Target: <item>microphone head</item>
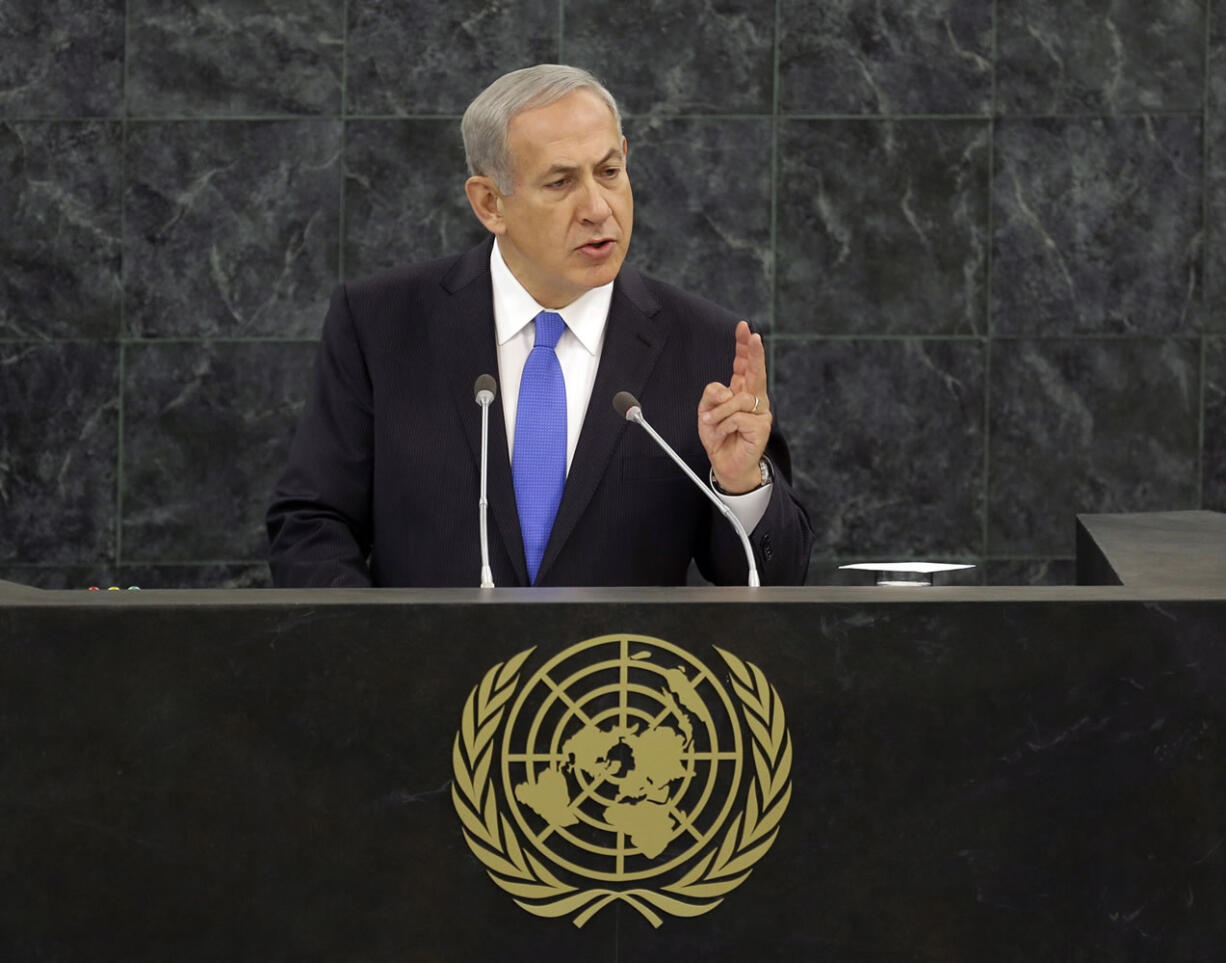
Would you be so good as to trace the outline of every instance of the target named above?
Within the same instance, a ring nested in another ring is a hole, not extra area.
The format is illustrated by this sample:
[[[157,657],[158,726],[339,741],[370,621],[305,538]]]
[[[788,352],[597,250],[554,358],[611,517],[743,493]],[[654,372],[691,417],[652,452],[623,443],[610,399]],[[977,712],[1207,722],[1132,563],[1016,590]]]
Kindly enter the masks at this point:
[[[635,397],[627,391],[620,391],[613,397],[613,406],[619,415],[628,420],[632,420],[631,410],[638,409],[641,413],[641,406]]]
[[[475,379],[474,388],[474,399],[478,405],[491,404],[496,395],[497,387],[495,379],[490,374],[482,374]]]

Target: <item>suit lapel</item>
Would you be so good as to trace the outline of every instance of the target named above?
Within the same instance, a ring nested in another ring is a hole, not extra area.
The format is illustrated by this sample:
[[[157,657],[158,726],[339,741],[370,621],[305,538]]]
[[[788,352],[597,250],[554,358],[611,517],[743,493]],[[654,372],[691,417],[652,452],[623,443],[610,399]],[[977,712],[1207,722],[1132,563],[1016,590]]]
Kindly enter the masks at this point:
[[[473,399],[473,384],[483,372],[497,377],[498,368],[489,262],[491,240],[466,252],[442,281],[443,288],[451,294],[449,317],[435,319],[438,354],[475,464],[479,471],[481,429],[480,410]],[[527,585],[527,575],[509,460],[504,416],[499,392],[490,408],[487,489],[490,516],[500,533],[515,572],[516,584]]]
[[[557,515],[538,574],[538,582],[546,575],[590,503],[599,483],[606,474],[611,457],[627,424],[612,408],[612,397],[619,391],[625,390],[640,395],[658,359],[667,337],[667,326],[659,314],[659,305],[646,289],[637,271],[623,266],[615,285],[596,377]],[[589,550],[598,552],[599,546],[589,546]]]

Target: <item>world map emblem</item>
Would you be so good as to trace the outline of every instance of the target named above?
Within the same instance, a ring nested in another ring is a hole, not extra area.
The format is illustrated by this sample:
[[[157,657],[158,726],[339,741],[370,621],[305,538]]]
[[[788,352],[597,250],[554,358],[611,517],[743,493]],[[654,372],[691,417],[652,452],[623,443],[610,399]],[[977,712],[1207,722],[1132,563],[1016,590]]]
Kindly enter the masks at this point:
[[[779,695],[759,668],[716,646],[721,661],[713,669],[676,644],[644,635],[616,634],[580,641],[548,659],[525,680],[520,678],[535,648],[490,667],[468,696],[454,743],[452,796],[466,842],[493,882],[526,911],[543,917],[569,917],[580,928],[605,906],[620,901],[636,908],[654,927],[663,924],[662,914],[691,918],[711,911],[749,875],[774,842],[791,796],[792,745]]]

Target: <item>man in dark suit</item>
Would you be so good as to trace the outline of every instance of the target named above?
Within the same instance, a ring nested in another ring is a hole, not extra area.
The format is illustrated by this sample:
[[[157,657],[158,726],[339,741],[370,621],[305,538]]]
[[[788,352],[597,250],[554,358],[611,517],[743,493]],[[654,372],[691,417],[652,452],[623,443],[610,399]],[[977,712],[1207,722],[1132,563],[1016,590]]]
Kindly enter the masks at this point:
[[[480,374],[497,372],[501,389],[492,409],[489,451],[490,559],[496,585],[683,584],[691,558],[711,582],[744,584],[748,564],[732,527],[641,430],[614,412],[610,399],[623,389],[636,395],[652,424],[746,525],[763,584],[801,583],[813,533],[791,490],[787,447],[772,425],[762,340],[728,312],[623,265],[633,225],[633,201],[626,165],[627,148],[614,98],[588,74],[575,68],[543,64],[503,76],[470,104],[462,125],[470,170],[465,193],[492,240],[463,254],[338,285],[325,324],[314,383],[268,517],[274,582],[281,586],[475,585],[480,571],[478,528],[480,417],[471,386]]]

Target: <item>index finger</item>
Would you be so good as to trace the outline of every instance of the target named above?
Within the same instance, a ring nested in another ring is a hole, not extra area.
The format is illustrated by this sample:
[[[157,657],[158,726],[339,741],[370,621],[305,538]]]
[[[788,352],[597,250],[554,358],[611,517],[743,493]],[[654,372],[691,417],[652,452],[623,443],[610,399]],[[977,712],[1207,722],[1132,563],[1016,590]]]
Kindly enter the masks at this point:
[[[747,322],[739,321],[737,328],[737,350],[734,362],[734,373],[741,376],[743,380],[743,390],[765,398],[768,383],[766,369],[764,345],[760,334],[751,333]]]

